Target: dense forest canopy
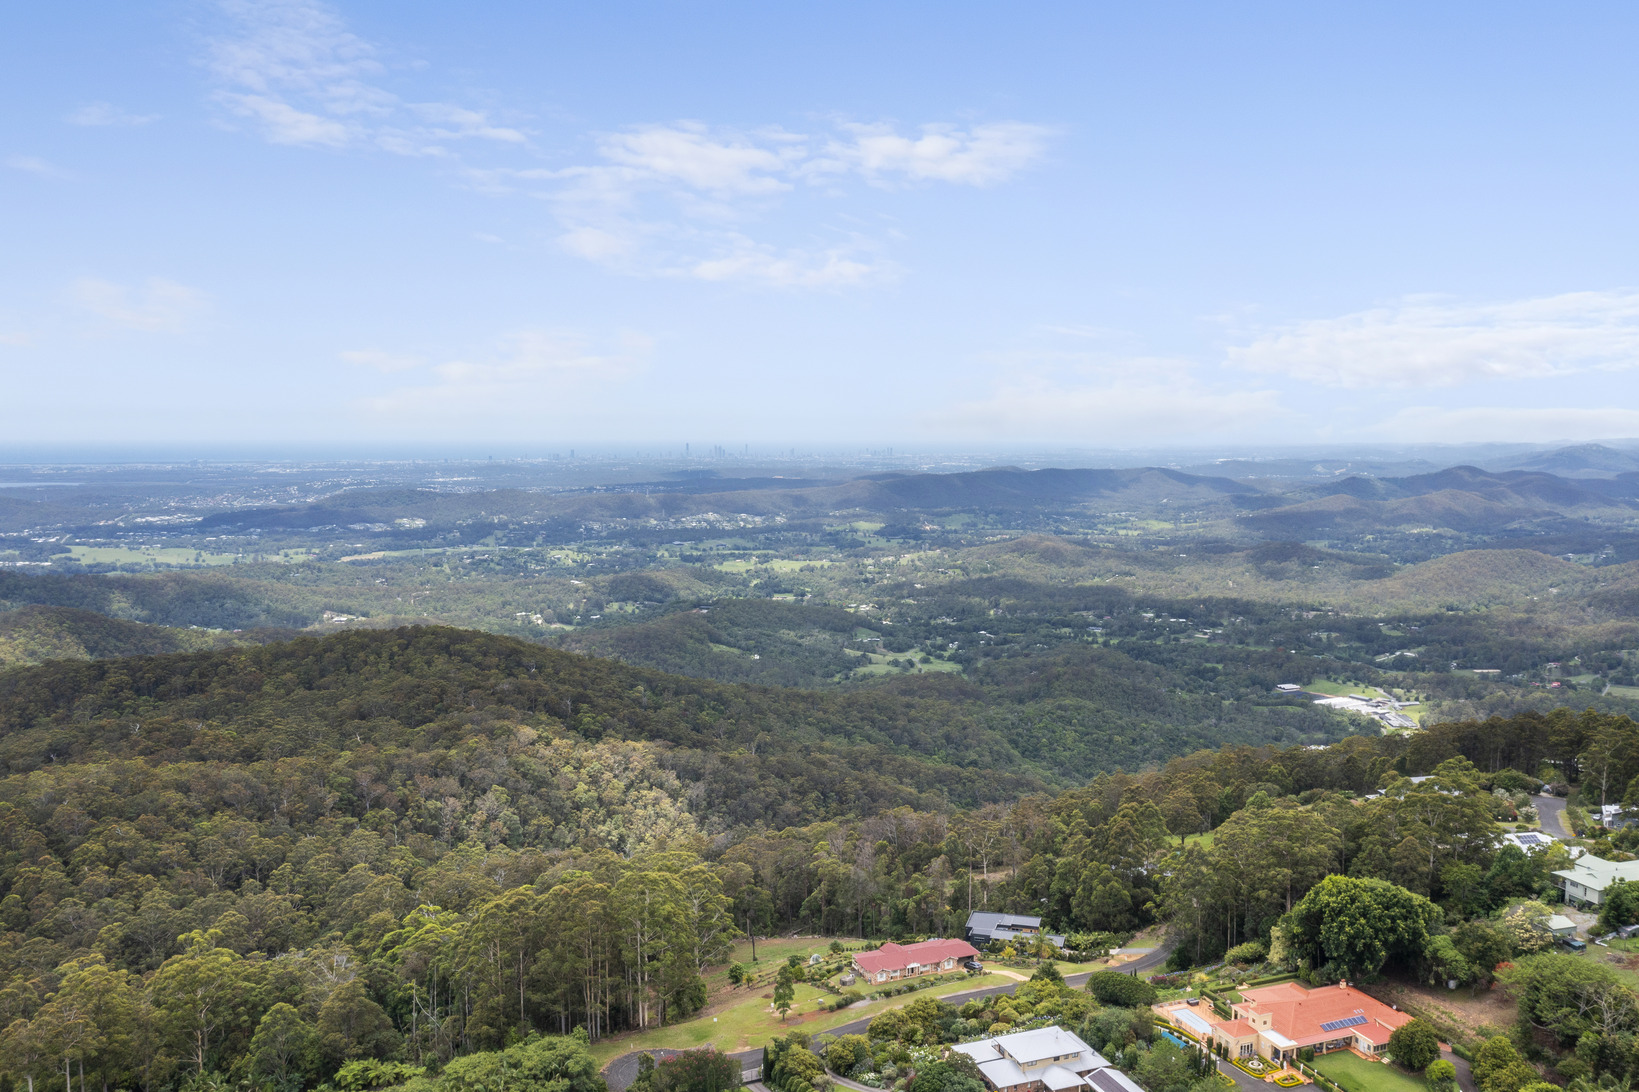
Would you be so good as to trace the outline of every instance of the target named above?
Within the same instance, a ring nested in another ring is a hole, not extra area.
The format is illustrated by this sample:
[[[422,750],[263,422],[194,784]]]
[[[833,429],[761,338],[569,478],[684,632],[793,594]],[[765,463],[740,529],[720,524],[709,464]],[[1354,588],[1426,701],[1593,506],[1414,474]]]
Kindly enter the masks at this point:
[[[211,1071],[254,1073],[274,1035],[312,1041],[302,1082],[368,1057],[435,1067],[509,1045],[519,1029],[596,1036],[685,1018],[706,1000],[700,976],[743,931],[904,937],[956,933],[972,908],[1039,911],[1075,936],[1108,938],[1167,921],[1192,963],[1250,943],[1283,945],[1336,974],[1368,972],[1426,944],[1431,924],[1362,949],[1328,949],[1325,914],[1357,912],[1309,894],[1328,874],[1360,879],[1441,905],[1448,913],[1481,914],[1543,891],[1550,862],[1497,847],[1495,820],[1517,813],[1536,767],[1620,798],[1639,771],[1639,729],[1625,717],[1567,712],[1437,726],[1410,737],[1354,736],[1330,746],[1225,746],[1059,790],[951,698],[888,693],[794,694],[678,678],[481,634],[426,628],[352,633],[261,647],[26,668],[0,675],[0,961],[0,1019],[12,1058],[80,1058],[115,1084],[160,1087]],[[62,1037],[94,1025],[97,1035],[77,1045]],[[1061,681],[1023,678],[1051,695]],[[98,997],[98,1015],[68,1017]]]

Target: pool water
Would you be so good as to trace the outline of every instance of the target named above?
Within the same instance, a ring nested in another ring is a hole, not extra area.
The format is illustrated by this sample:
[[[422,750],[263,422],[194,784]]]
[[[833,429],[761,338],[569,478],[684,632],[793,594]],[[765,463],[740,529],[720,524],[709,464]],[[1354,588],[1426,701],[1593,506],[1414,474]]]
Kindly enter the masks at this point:
[[[1180,1047],[1187,1047],[1191,1045],[1175,1033],[1165,1030],[1160,1030],[1158,1033]]]

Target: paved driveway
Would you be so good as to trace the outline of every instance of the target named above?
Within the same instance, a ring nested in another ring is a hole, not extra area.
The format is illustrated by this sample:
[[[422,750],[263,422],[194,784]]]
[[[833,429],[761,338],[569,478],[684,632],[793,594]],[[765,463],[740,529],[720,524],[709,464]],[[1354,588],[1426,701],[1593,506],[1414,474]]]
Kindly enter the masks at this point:
[[[1544,831],[1562,839],[1572,839],[1573,835],[1564,822],[1565,799],[1547,794],[1541,794],[1532,798],[1533,803],[1537,808],[1541,825]]]

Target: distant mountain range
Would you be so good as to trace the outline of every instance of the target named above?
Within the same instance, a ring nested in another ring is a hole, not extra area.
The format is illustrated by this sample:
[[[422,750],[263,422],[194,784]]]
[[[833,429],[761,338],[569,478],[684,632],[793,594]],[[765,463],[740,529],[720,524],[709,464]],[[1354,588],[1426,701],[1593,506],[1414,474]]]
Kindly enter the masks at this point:
[[[1466,464],[1407,476],[1237,477],[1160,467],[1028,470],[1006,466],[956,473],[879,473],[841,480],[835,478],[678,476],[670,480],[604,485],[555,491],[507,488],[455,492],[402,486],[347,489],[311,503],[189,511],[178,504],[154,528],[214,533],[355,531],[370,533],[378,546],[409,545],[432,540],[478,542],[501,525],[533,525],[553,539],[575,539],[588,523],[663,526],[692,518],[745,516],[807,528],[868,518],[903,527],[958,513],[988,516],[1007,526],[1029,528],[1047,520],[1128,516],[1220,526],[1225,534],[1272,539],[1322,539],[1408,529],[1433,529],[1467,535],[1562,534],[1592,525],[1621,527],[1639,507],[1639,457],[1598,443],[1518,456],[1516,466],[1492,470]],[[106,497],[57,494],[46,500],[0,494],[0,531],[34,534],[44,529],[94,536],[105,534],[113,506]],[[1237,472],[1250,472],[1252,463],[1220,464]]]

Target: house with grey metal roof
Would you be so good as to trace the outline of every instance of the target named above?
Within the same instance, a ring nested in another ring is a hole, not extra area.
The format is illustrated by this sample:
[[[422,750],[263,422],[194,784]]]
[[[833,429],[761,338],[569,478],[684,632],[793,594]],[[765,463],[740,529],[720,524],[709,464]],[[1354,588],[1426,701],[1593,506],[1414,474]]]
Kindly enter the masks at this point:
[[[1042,935],[1056,946],[1062,948],[1066,946],[1064,936],[1042,933],[1042,918],[1033,916],[1004,913],[984,912],[971,912],[966,927],[966,938],[970,944],[979,945],[995,940],[1013,941],[1021,938],[1032,939]]]
[[[1141,1092],[1135,1084],[1075,1034],[1057,1026],[1014,1033],[954,1046],[950,1049],[973,1059],[990,1089],[996,1092]]]

